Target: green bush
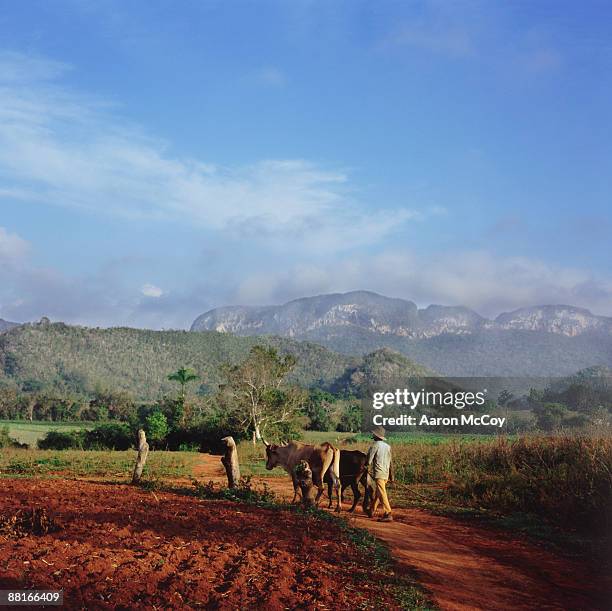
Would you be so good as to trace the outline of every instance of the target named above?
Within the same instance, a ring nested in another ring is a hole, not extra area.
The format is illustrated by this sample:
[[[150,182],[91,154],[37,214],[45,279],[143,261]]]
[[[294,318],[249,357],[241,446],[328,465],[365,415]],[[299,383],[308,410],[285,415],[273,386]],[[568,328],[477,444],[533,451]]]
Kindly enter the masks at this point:
[[[68,432],[56,431],[48,431],[44,438],[38,441],[38,448],[44,450],[58,450],[79,449],[83,449],[85,435],[85,431],[72,431]]]
[[[232,436],[238,442],[245,438],[245,433],[223,422],[217,418],[210,418],[193,425],[179,428],[172,431],[167,435],[164,441],[166,447],[170,450],[177,450],[184,451],[184,448],[189,448],[191,452],[196,448],[203,452],[210,452],[215,454],[219,454],[223,453],[224,449],[221,439],[226,436]]]
[[[168,433],[169,428],[166,416],[160,411],[154,411],[145,418],[144,429],[147,435],[147,439],[155,445],[161,445]]]
[[[127,423],[115,422],[101,425],[89,431],[82,430],[65,432],[59,431],[48,431],[44,438],[38,441],[38,448],[48,450],[66,450],[73,449],[96,450],[128,450],[133,444],[133,436]]]
[[[6,425],[0,428],[0,448],[17,447],[27,447],[27,443],[25,446],[17,441],[13,439],[9,436],[9,429]]]
[[[181,452],[199,452],[200,448],[199,444],[195,443],[186,443],[184,442],[179,444],[178,451]]]
[[[308,399],[304,407],[304,413],[309,419],[308,429],[318,431],[328,431],[332,428],[331,417],[331,408],[336,399],[336,397],[330,393],[318,389],[314,389],[309,392]]]
[[[106,424],[100,425],[89,431],[85,431],[83,447],[88,450],[101,450],[105,449],[114,450],[126,450],[133,446],[134,438],[127,423],[117,422],[112,422]]]
[[[361,430],[363,414],[361,407],[358,403],[351,403],[346,408],[344,412],[342,413],[340,421],[335,429],[339,432],[358,432]]]
[[[262,489],[254,486],[251,476],[241,477],[241,479],[234,488],[220,488],[210,481],[206,484],[202,484],[197,480],[193,480],[192,483],[196,490],[196,494],[199,498],[217,500],[226,500],[251,504],[262,506],[268,506],[276,501],[276,496],[268,487],[264,482]]]

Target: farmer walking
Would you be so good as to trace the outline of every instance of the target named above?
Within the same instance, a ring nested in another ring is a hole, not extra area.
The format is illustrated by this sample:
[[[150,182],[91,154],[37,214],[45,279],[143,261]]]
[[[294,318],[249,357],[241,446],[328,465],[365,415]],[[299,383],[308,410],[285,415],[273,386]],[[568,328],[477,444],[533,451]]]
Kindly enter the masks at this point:
[[[367,467],[368,473],[375,483],[374,497],[369,512],[371,519],[375,514],[379,503],[382,504],[384,511],[383,517],[378,520],[382,522],[393,522],[392,511],[387,497],[386,486],[388,480],[393,481],[391,446],[385,440],[385,429],[379,425],[372,430],[372,434],[374,441],[368,452],[367,459]]]

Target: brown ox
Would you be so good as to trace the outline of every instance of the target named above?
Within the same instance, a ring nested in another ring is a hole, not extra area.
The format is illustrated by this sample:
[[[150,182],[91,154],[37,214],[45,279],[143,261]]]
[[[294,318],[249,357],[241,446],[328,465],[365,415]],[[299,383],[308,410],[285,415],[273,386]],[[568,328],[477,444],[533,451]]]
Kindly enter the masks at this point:
[[[319,446],[309,445],[298,442],[292,441],[284,445],[268,444],[264,441],[266,448],[266,469],[271,470],[277,466],[284,468],[291,476],[294,489],[293,503],[297,501],[299,486],[295,473],[295,468],[302,459],[307,462],[312,472],[313,484],[319,489],[314,503],[318,505],[320,498],[323,493],[323,478],[326,473],[330,474],[337,497],[336,511],[340,512],[340,483],[339,472],[340,452],[330,444],[326,442]]]
[[[348,511],[352,513],[355,509],[361,496],[359,489],[359,482],[365,487],[366,495],[364,498],[364,511],[367,511],[368,495],[369,491],[366,481],[367,468],[366,470],[367,454],[358,450],[340,450],[339,472],[341,484],[340,500],[343,501],[343,494],[346,488],[350,486],[353,492],[353,505]],[[328,470],[324,477],[324,483],[328,484],[329,506],[331,509],[332,503],[332,479]]]

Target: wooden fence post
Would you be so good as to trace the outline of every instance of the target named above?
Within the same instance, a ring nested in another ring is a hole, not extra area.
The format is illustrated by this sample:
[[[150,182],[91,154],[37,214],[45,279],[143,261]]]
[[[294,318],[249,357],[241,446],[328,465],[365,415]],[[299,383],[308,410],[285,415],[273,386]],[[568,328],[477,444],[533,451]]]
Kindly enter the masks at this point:
[[[236,487],[241,478],[238,457],[237,447],[233,437],[228,436],[221,439],[221,441],[226,445],[225,455],[220,459],[225,468],[228,480],[228,486],[231,488]]]
[[[149,445],[146,440],[146,436],[144,430],[140,429],[138,432],[139,441],[138,446],[138,452],[137,461],[133,473],[132,480],[132,484],[136,484],[140,482],[143,471],[147,458],[149,449]]]

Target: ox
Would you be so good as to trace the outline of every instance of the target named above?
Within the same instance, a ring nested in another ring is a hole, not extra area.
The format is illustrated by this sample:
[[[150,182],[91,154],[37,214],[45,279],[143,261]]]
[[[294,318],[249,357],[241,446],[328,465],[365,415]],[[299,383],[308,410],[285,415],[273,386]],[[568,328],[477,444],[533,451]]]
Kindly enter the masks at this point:
[[[318,505],[320,498],[323,493],[323,478],[328,472],[332,480],[332,485],[337,495],[336,512],[340,512],[341,505],[340,494],[340,481],[339,472],[340,452],[330,444],[326,442],[318,446],[310,445],[292,441],[284,445],[269,444],[263,440],[266,447],[266,469],[271,470],[277,466],[284,468],[291,476],[294,489],[294,496],[292,502],[296,502],[298,496],[299,484],[295,474],[295,468],[302,459],[307,462],[312,472],[313,484],[319,489],[314,503]]]
[[[343,494],[345,489],[350,486],[353,493],[353,504],[349,511],[350,513],[354,511],[361,496],[359,489],[359,482],[366,488],[366,496],[363,503],[367,504],[368,494],[368,490],[366,482],[366,468],[367,454],[358,450],[340,450],[339,474],[341,483],[340,502],[343,502]],[[332,491],[333,481],[328,471],[324,477],[324,482],[328,484],[329,506],[331,509],[332,503]],[[364,512],[366,510],[364,504]]]

